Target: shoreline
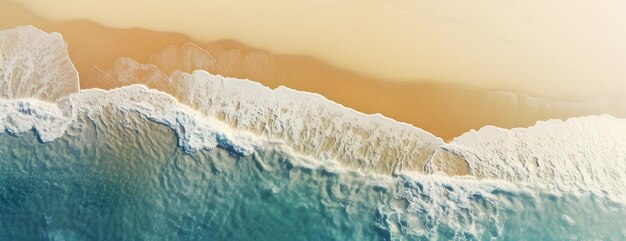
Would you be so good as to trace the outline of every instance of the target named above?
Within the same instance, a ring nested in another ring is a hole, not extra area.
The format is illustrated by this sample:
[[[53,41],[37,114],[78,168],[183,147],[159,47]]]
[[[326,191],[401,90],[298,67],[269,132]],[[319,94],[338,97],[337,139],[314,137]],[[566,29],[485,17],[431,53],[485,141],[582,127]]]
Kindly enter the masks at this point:
[[[316,59],[304,56],[276,55],[266,51],[248,47],[233,40],[224,40],[211,43],[195,43],[189,38],[181,34],[157,32],[139,29],[114,29],[84,20],[61,22],[49,21],[39,17],[19,5],[10,3],[2,3],[11,14],[8,20],[0,28],[10,28],[17,25],[31,24],[47,32],[60,32],[68,44],[68,52],[80,75],[82,89],[95,88],[109,89],[113,87],[88,77],[96,67],[105,71],[113,67],[114,62],[121,57],[129,57],[140,63],[151,63],[150,57],[155,53],[161,52],[169,46],[173,46],[179,49],[187,43],[193,43],[203,49],[214,58],[221,68],[227,69],[228,73],[213,73],[235,78],[252,80],[274,89],[281,85],[294,89],[318,94],[352,109],[368,114],[378,113],[398,121],[407,123],[425,130],[448,141],[472,129],[476,130],[489,125],[503,128],[528,127],[540,120],[557,119],[564,120],[571,117],[602,114],[610,114],[619,118],[626,118],[626,108],[618,105],[614,99],[598,100],[564,100],[540,98],[512,92],[480,90],[429,83],[413,83],[384,80],[362,75],[335,67]]]

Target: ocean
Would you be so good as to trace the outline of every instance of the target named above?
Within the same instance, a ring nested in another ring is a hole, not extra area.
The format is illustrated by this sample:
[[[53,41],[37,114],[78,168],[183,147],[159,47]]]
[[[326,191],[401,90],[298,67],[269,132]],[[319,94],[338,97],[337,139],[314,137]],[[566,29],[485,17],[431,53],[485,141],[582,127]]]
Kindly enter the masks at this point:
[[[626,236],[625,205],[594,194],[584,195],[556,194],[505,183],[430,177],[426,175],[389,177],[346,170],[293,155],[279,144],[269,145],[250,155],[241,155],[222,148],[185,153],[177,144],[176,135],[170,128],[135,115],[128,117],[126,113],[115,113],[97,121],[80,117],[80,127],[49,143],[42,143],[32,131],[18,136],[6,134],[0,135],[0,235],[3,240],[621,240]],[[133,120],[122,122],[117,119]]]
[[[76,87],[65,72],[58,78],[49,70],[46,82],[28,82],[41,75],[28,75],[28,69],[16,70],[16,63],[26,63],[34,70],[33,61],[22,61],[25,55],[4,54],[0,63],[5,93],[0,102],[0,178],[0,240],[364,240],[626,240],[626,214],[624,181],[626,177],[626,121],[609,116],[590,116],[561,121],[540,122],[535,127],[510,130],[489,127],[466,134],[448,143],[420,129],[376,115],[367,116],[345,108],[315,95],[282,88],[273,90],[248,81],[225,78],[200,71],[179,76],[173,95],[140,85],[132,85],[112,90],[55,88],[55,80]],[[21,28],[32,36],[55,39],[59,37]]]

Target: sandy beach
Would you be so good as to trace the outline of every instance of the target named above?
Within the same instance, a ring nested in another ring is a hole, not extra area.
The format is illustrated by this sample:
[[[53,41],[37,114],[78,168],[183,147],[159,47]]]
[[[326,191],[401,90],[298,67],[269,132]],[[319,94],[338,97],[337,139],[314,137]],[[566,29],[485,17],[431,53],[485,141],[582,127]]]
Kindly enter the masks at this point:
[[[125,29],[111,28],[88,20],[54,21],[40,17],[19,4],[5,1],[0,4],[0,10],[5,18],[0,27],[9,28],[20,25],[33,25],[45,31],[61,33],[68,44],[69,54],[81,76],[81,88],[112,88],[111,82],[100,81],[92,77],[96,67],[101,70],[110,70],[118,57],[129,57],[140,63],[150,63],[152,55],[171,46],[180,49],[185,43],[192,43],[207,51],[221,68],[218,72],[208,69],[212,73],[230,77],[254,80],[272,88],[282,85],[299,90],[317,93],[343,105],[365,113],[379,113],[399,121],[409,123],[445,139],[449,140],[471,129],[478,129],[486,125],[493,125],[504,128],[525,127],[532,125],[538,120],[559,119],[585,115],[608,113],[618,117],[626,117],[626,111],[615,99],[573,100],[534,97],[521,93],[483,90],[421,81],[407,82],[376,78],[337,67],[315,58],[307,56],[274,54],[268,51],[247,46],[235,40],[223,40],[206,43],[197,42],[182,34],[152,31],[137,28]]]

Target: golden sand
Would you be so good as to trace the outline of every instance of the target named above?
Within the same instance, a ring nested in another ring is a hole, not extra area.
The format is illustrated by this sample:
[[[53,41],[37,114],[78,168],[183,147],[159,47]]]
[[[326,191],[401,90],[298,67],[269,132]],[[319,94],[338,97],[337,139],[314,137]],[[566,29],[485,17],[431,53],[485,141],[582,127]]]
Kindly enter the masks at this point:
[[[75,0],[19,0],[21,4],[41,16],[58,21],[85,19],[116,28],[139,28],[162,32],[182,33],[201,43],[230,39],[277,54],[311,56],[331,65],[380,79],[413,82],[429,82],[492,90],[518,91],[536,96],[566,98],[604,97],[608,95],[623,95],[626,91],[626,67],[626,48],[622,47],[626,39],[626,4],[622,1],[552,0],[539,1],[499,0],[458,1],[452,0],[289,0],[188,0],[184,1],[124,0],[93,1]]]
[[[68,43],[69,53],[81,76],[81,88],[109,88],[114,87],[101,82],[96,82],[88,77],[94,65],[103,70],[109,69],[118,57],[130,57],[141,63],[149,63],[152,54],[161,51],[170,45],[179,47],[188,42],[192,42],[208,51],[225,70],[219,74],[230,77],[251,79],[271,87],[283,85],[294,89],[318,93],[334,101],[364,113],[380,113],[391,118],[417,126],[445,139],[451,139],[471,129],[476,129],[486,125],[493,125],[505,128],[530,126],[538,120],[554,118],[562,119],[575,116],[608,113],[621,117],[626,116],[626,109],[609,101],[599,102],[572,101],[544,99],[509,92],[487,91],[428,83],[412,82],[400,82],[368,76],[334,66],[314,58],[303,56],[274,54],[264,50],[252,48],[233,40],[222,40],[209,43],[199,43],[182,34],[152,31],[140,29],[122,29],[107,27],[87,20],[53,21],[40,17],[18,4],[5,1],[0,4],[1,28],[9,28],[19,25],[33,25],[47,32],[60,32]],[[260,60],[264,65],[250,65],[250,59]]]

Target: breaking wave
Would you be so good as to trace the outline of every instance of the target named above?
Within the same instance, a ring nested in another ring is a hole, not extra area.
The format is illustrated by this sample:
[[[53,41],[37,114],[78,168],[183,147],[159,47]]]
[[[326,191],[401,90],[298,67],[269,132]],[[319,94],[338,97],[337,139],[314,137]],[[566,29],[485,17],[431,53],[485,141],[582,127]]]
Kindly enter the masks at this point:
[[[236,233],[244,225],[261,225],[257,231],[269,241],[275,230],[257,223],[262,221],[284,226],[288,231],[283,238],[303,237],[308,240],[402,240],[435,239],[482,240],[491,238],[512,239],[527,237],[543,239],[580,238],[618,238],[626,236],[626,226],[622,220],[626,193],[626,121],[609,116],[594,116],[537,122],[536,126],[509,130],[491,127],[469,132],[448,143],[421,129],[378,115],[366,115],[344,107],[319,95],[281,87],[270,89],[252,81],[221,77],[200,69],[221,69],[206,52],[189,44],[178,53],[154,55],[158,64],[142,64],[121,57],[112,70],[95,73],[99,79],[120,87],[112,90],[80,89],[77,74],[65,51],[65,45],[58,34],[48,34],[31,27],[0,31],[0,98],[0,129],[17,136],[33,131],[37,139],[52,147],[76,150],[70,157],[49,157],[51,149],[13,140],[20,137],[0,135],[1,153],[11,153],[24,148],[42,149],[31,154],[2,159],[12,164],[0,170],[7,175],[3,183],[25,183],[11,173],[25,170],[17,162],[33,162],[26,173],[36,173],[56,165],[61,169],[72,169],[75,165],[98,171],[90,175],[106,178],[102,170],[119,170],[114,179],[100,180],[105,184],[119,178],[125,180],[135,178],[123,170],[124,161],[109,161],[111,166],[105,168],[98,161],[102,152],[121,160],[130,160],[125,153],[138,160],[129,166],[147,187],[145,200],[131,200],[126,213],[111,214],[111,221],[120,214],[130,225],[141,218],[145,223],[136,223],[138,233],[174,238],[170,232],[222,239],[263,240],[249,233]],[[320,227],[310,227],[309,234],[292,224],[272,219],[280,216],[319,223]],[[36,180],[44,188],[72,189],[44,176]],[[180,150],[168,148],[168,133],[153,123],[165,125],[174,133]],[[148,224],[160,223],[163,217],[187,217],[172,221],[178,229],[163,223],[163,230],[150,228]],[[222,211],[235,210],[227,199],[243,203],[243,210],[232,219]],[[46,231],[46,235],[80,238],[82,234],[63,231]],[[161,212],[152,217],[142,211],[141,203],[155,206]],[[245,211],[254,200],[265,205],[263,211]],[[127,231],[111,232],[113,238],[134,239]],[[203,220],[221,217],[222,224],[201,224]],[[281,208],[295,212],[300,207],[305,214],[281,213]],[[122,195],[133,196],[134,191],[121,188]],[[594,223],[587,218],[599,215],[605,218]],[[164,162],[164,156],[173,157],[174,162]],[[51,223],[46,222],[39,228],[47,230]],[[215,190],[211,195],[202,195],[205,190]],[[50,164],[42,159],[61,162]],[[527,233],[513,227],[527,228]],[[16,213],[6,217],[19,218]],[[528,220],[515,215],[524,214]],[[13,237],[27,237],[12,233]],[[561,228],[551,233],[551,228]]]

